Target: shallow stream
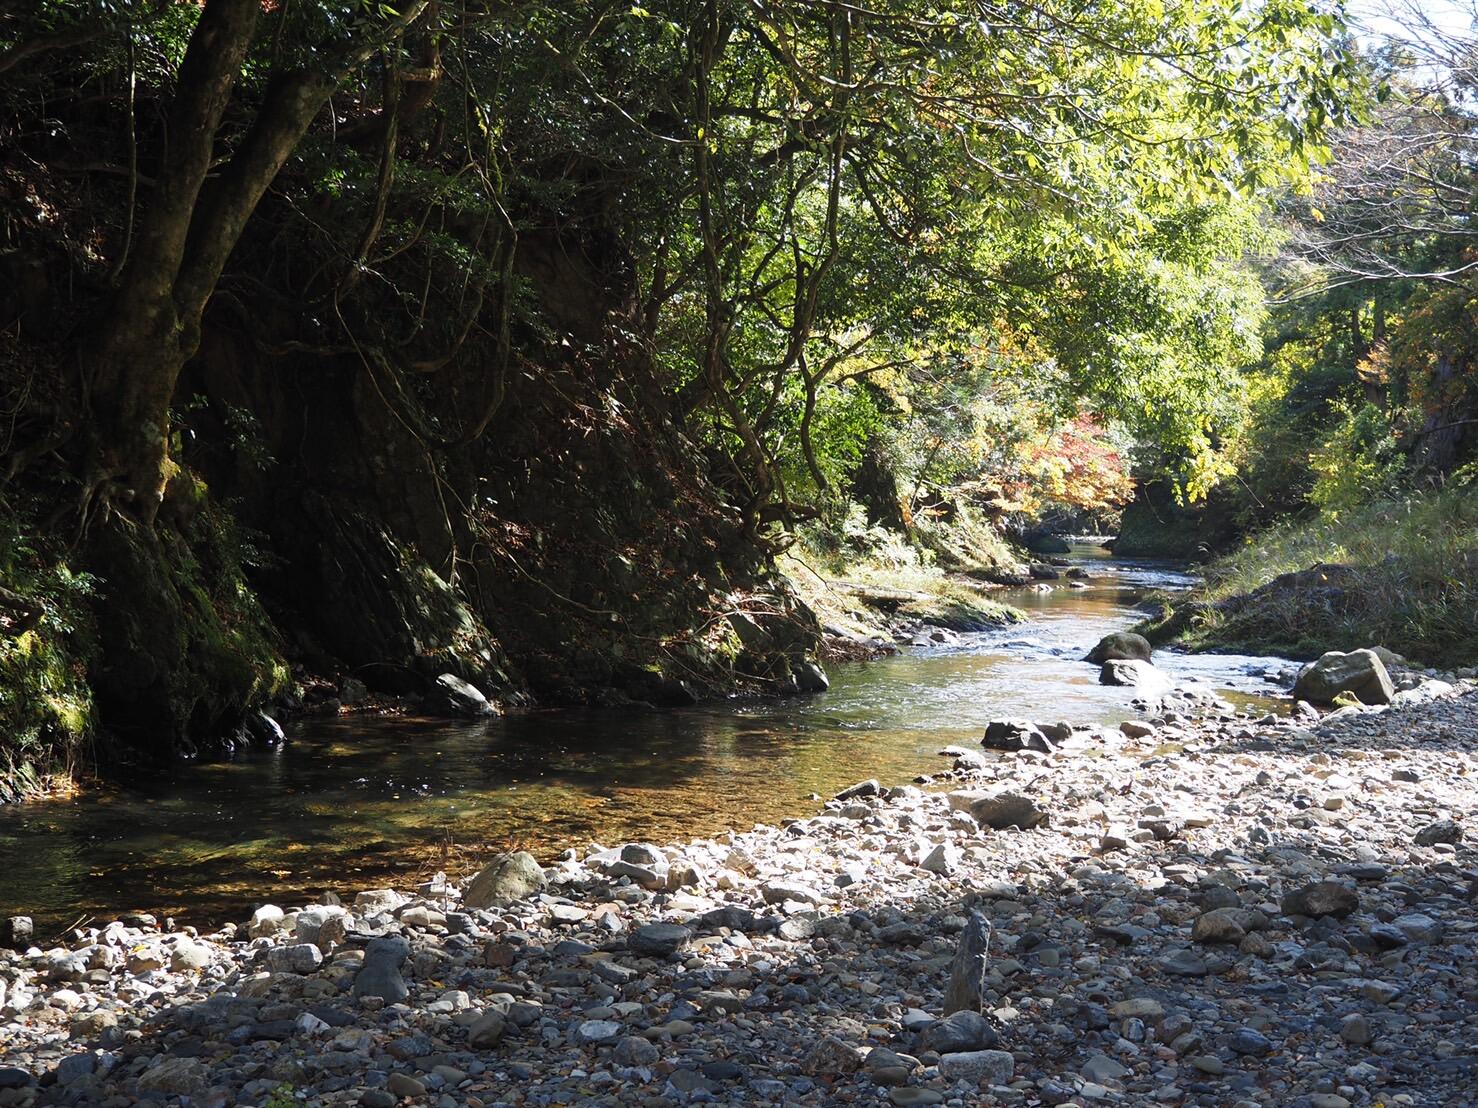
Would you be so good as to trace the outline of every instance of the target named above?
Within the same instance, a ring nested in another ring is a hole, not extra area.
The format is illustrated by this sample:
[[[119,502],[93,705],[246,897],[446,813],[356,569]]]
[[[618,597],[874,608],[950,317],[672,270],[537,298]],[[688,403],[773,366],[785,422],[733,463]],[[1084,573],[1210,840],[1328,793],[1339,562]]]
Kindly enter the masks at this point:
[[[1165,566],[1109,560],[1100,548],[1079,546],[1073,557],[1093,574],[1088,589],[1002,590],[999,598],[1029,611],[1031,622],[874,662],[832,666],[830,691],[811,698],[721,703],[668,712],[533,712],[479,724],[355,716],[300,721],[280,748],[247,751],[231,761],[150,770],[74,800],[0,808],[0,915],[31,914],[46,937],[80,919],[140,909],[198,924],[218,924],[265,900],[301,903],[327,888],[350,891],[443,868],[462,872],[490,848],[525,848],[546,859],[566,847],[640,839],[664,842],[808,813],[810,793],[827,796],[864,777],[896,783],[946,766],[937,753],[944,744],[977,744],[987,721],[1004,715],[1091,725],[1127,719],[1134,690],[1099,686],[1095,667],[1078,660],[1101,636],[1141,618],[1135,606],[1149,589],[1183,587],[1193,580]],[[1278,689],[1263,676],[1284,666],[1280,659],[1158,652],[1156,663],[1181,679],[1224,692],[1235,701],[1270,705]]]

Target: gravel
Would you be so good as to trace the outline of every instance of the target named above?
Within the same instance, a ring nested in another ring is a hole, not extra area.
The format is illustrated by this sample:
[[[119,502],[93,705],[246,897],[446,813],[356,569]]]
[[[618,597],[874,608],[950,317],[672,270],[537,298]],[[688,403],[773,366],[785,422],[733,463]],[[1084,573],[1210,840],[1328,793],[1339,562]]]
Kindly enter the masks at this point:
[[[379,1106],[776,1104],[943,1105],[1472,1106],[1478,1078],[1478,862],[1464,828],[1478,808],[1478,696],[1466,686],[1433,699],[1403,692],[1389,709],[1254,720],[1202,695],[1148,708],[1139,727],[1070,731],[1052,750],[966,756],[918,787],[865,782],[811,816],[704,841],[589,846],[533,873],[521,857],[480,883],[474,907],[440,874],[416,890],[342,890],[322,905],[268,906],[211,934],[161,929],[146,916],[46,937],[9,927],[22,949],[0,951],[0,1107],[51,1104],[122,1108],[130,1104]]]

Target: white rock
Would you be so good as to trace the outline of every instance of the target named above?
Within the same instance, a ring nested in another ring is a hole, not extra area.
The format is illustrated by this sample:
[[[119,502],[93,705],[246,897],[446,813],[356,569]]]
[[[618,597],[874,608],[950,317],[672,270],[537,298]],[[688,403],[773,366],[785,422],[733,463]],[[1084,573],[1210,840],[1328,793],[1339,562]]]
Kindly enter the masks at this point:
[[[283,909],[275,905],[265,904],[254,911],[248,924],[247,933],[250,938],[258,938],[269,937],[288,928]]]
[[[589,1045],[604,1043],[616,1039],[622,1032],[623,1028],[621,1024],[613,1021],[605,1020],[588,1020],[581,1023],[576,1030],[576,1039],[580,1044]]]
[[[924,858],[920,864],[921,869],[940,875],[949,875],[957,869],[960,859],[960,851],[951,843],[939,843]]]

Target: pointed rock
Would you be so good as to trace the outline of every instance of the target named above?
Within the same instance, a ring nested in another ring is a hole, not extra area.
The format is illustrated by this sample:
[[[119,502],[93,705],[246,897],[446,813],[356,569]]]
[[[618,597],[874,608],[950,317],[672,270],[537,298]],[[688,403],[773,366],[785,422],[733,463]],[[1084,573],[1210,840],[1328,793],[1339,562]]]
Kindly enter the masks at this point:
[[[958,1011],[981,1012],[983,980],[988,963],[988,951],[991,929],[990,923],[981,913],[972,911],[962,935],[952,966],[950,981],[946,991],[943,1010],[946,1017]]]

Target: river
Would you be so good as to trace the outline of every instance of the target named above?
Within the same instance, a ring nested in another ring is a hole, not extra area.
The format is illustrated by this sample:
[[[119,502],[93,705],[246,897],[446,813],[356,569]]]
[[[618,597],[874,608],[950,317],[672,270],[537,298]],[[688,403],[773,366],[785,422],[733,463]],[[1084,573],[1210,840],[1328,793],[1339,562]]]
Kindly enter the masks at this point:
[[[1162,565],[1108,560],[1100,548],[1078,546],[1073,558],[1093,573],[1088,589],[1002,590],[999,598],[1028,610],[1032,621],[874,662],[832,666],[832,688],[820,696],[772,701],[739,700],[665,712],[528,712],[478,724],[357,716],[299,721],[279,748],[250,750],[228,761],[141,770],[76,799],[0,808],[0,916],[23,913],[35,916],[39,932],[139,909],[206,926],[241,917],[253,904],[305,902],[327,888],[347,892],[444,868],[463,873],[493,849],[528,849],[546,860],[568,846],[702,836],[813,811],[812,793],[827,796],[867,776],[897,783],[947,766],[937,753],[944,744],[975,745],[990,718],[1013,716],[1087,724],[1116,722],[1132,715],[1133,690],[1104,687],[1081,657],[1102,635],[1135,622],[1147,589],[1184,587],[1193,579]],[[1278,689],[1263,677],[1285,666],[1281,659],[1160,652],[1157,665],[1242,703],[1271,706]]]

